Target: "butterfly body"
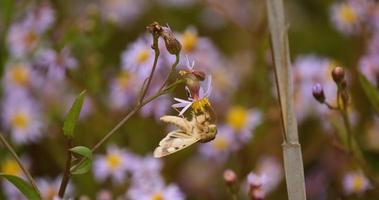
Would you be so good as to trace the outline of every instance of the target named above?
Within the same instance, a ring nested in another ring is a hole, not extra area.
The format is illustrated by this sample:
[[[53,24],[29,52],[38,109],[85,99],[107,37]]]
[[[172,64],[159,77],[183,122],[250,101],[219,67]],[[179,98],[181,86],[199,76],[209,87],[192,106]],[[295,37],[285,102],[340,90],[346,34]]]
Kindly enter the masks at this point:
[[[184,118],[175,116],[164,116],[159,119],[164,122],[169,123],[175,125],[178,129],[175,130],[168,133],[166,137],[161,140],[158,147],[154,150],[154,157],[162,157],[173,153],[183,149],[197,142],[203,143],[208,142],[214,139],[217,133],[217,129],[215,124],[211,124],[209,117],[203,114],[198,116],[194,115],[190,121]]]

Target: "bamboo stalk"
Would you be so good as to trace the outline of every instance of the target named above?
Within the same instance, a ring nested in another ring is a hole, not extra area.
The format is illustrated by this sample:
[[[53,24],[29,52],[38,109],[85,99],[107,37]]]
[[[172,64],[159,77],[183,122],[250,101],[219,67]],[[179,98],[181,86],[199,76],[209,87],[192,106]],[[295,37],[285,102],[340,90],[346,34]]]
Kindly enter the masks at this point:
[[[288,198],[291,200],[301,200],[306,199],[303,165],[301,149],[298,139],[298,134],[296,116],[293,100],[293,88],[289,50],[287,31],[287,27],[285,23],[283,4],[283,0],[266,0],[267,6],[267,11],[269,22],[269,26],[271,34],[271,46],[275,68],[275,72],[276,82],[280,104],[284,133],[284,140],[282,145],[283,149],[284,165],[285,175],[287,186]]]

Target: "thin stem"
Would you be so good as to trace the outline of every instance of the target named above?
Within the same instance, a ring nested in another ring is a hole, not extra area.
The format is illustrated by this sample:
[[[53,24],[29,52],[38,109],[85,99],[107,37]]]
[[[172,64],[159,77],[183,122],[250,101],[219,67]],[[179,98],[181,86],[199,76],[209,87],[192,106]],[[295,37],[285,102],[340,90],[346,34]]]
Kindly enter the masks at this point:
[[[68,149],[71,149],[73,145],[72,139],[68,139],[68,147],[67,152],[66,165],[64,175],[62,179],[62,181],[59,190],[58,194],[60,198],[63,198],[71,175],[70,171],[72,160],[72,152]]]
[[[327,106],[329,109],[334,110],[339,110],[339,109],[338,105],[337,107],[332,105],[329,103],[325,101],[325,102],[322,103]]]
[[[1,134],[0,132],[0,138],[1,142],[7,149],[11,154],[16,161],[23,172],[26,176],[28,180],[32,186],[36,193],[37,192],[39,195],[40,193],[36,183],[31,175],[26,168],[25,168],[17,154],[11,146],[6,140],[3,136],[2,132]]]
[[[155,55],[152,69],[148,78],[148,79],[146,86],[143,88],[139,101],[140,105],[146,95],[150,85],[153,78],[153,77],[157,64],[160,53],[159,47],[158,46],[158,42],[159,36],[154,34],[153,35],[153,43],[152,48],[154,49]]]
[[[337,92],[337,102],[340,114],[343,120],[343,122],[347,132],[347,137],[348,149],[349,153],[352,153],[352,137],[353,135],[350,121],[348,117],[347,106],[347,102],[344,102],[344,101],[341,97],[342,92],[340,87],[338,87]]]

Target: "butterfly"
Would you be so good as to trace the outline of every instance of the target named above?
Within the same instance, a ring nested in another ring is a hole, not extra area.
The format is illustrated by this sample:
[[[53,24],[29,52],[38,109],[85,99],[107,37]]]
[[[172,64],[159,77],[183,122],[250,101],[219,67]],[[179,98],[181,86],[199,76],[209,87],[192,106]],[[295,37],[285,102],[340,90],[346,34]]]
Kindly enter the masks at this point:
[[[217,125],[210,123],[210,118],[207,114],[195,115],[194,114],[191,120],[176,116],[171,116],[167,115],[160,118],[161,121],[171,124],[175,125],[178,129],[175,130],[168,133],[166,137],[161,140],[158,147],[154,151],[154,157],[158,158],[163,157],[176,152],[185,148],[197,142],[204,143],[208,142],[214,139],[217,133]]]

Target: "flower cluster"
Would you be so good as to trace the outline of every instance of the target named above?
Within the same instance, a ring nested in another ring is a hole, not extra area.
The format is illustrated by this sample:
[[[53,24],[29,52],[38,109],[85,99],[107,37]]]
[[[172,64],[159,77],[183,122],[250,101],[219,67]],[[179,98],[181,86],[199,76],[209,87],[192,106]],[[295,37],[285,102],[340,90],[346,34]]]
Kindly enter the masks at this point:
[[[184,199],[184,195],[176,184],[172,184],[166,185],[164,180],[160,173],[162,167],[162,163],[160,160],[147,156],[143,157],[131,152],[126,149],[112,145],[108,146],[106,154],[96,156],[93,168],[94,176],[99,183],[106,183],[107,178],[111,178],[114,185],[127,183],[130,185],[125,194],[125,198],[134,200],[135,199],[144,199],[148,200],[153,199]],[[100,193],[97,195],[105,195],[104,193]]]

